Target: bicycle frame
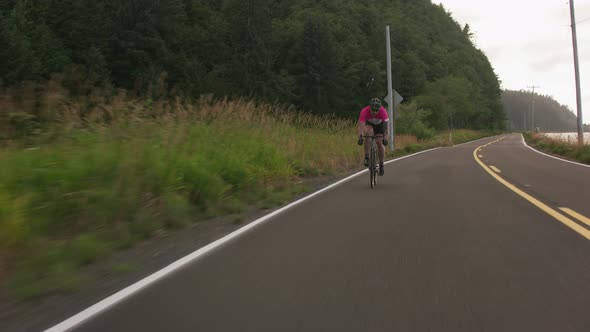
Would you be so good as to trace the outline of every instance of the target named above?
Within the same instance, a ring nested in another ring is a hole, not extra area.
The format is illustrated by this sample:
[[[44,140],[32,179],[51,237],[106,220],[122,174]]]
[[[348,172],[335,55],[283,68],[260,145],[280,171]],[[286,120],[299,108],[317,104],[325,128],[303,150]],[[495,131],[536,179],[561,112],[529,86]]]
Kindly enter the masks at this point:
[[[362,136],[366,139],[370,139],[371,143],[369,157],[369,166],[368,166],[370,178],[370,187],[373,188],[376,186],[377,173],[379,170],[378,156],[376,140],[376,136]]]

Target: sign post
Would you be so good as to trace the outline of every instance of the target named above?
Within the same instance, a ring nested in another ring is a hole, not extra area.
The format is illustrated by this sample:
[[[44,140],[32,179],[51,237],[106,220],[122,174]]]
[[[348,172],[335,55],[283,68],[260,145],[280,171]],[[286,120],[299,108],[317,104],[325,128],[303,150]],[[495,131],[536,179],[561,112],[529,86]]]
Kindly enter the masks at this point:
[[[394,134],[393,129],[394,131],[393,123],[394,119],[393,118],[393,96],[391,92],[393,88],[392,87],[392,71],[391,56],[390,33],[390,27],[386,25],[386,42],[387,64],[387,81],[388,87],[387,89],[388,93],[387,100],[389,116],[390,120],[389,125],[390,145],[391,144],[390,148],[393,153],[394,150]]]
[[[386,98],[389,106],[392,111],[391,111],[389,115],[390,119],[389,129],[389,133],[391,145],[391,151],[395,151],[395,140],[394,142],[395,137],[394,133],[395,127],[395,119],[399,116],[399,112],[398,107],[404,99],[396,90],[392,89],[391,88],[390,92]],[[391,105],[390,103],[391,100]]]

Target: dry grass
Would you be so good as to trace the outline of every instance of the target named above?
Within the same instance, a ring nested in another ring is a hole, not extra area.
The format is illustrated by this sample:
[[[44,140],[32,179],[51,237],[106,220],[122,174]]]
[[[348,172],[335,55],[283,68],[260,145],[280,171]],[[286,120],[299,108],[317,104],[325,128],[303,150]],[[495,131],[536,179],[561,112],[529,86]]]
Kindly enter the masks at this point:
[[[542,134],[528,132],[524,134],[525,139],[533,146],[548,153],[575,161],[590,164],[590,145],[586,145],[582,146],[578,145],[576,141],[572,143],[556,139],[551,138]]]
[[[111,95],[105,89],[83,97],[71,97],[56,81],[43,86],[6,90],[0,94],[3,118],[2,127],[10,129],[6,137],[10,139],[0,151],[0,252],[6,257],[7,252],[18,252],[17,259],[9,266],[11,287],[18,298],[26,298],[49,292],[72,289],[76,285],[75,270],[79,267],[103,256],[111,250],[128,246],[149,236],[162,227],[180,227],[203,218],[240,211],[249,205],[269,207],[285,203],[305,189],[296,183],[298,177],[335,173],[358,163],[360,150],[354,143],[354,122],[325,117],[316,117],[276,105],[258,103],[247,100],[215,100],[206,96],[193,103],[177,98],[173,100],[154,100],[127,96],[123,90]],[[16,119],[15,112],[24,116]]]
[[[408,145],[413,144],[417,144],[419,143],[417,138],[415,137],[417,136],[407,135],[398,135],[395,137],[395,141],[396,145],[402,148]]]

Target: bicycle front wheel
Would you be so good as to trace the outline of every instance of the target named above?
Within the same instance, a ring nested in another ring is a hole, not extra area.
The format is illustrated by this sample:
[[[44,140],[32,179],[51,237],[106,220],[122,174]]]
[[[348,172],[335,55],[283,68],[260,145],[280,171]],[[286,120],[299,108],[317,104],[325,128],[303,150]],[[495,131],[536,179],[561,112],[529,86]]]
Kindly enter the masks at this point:
[[[376,152],[374,148],[371,149],[370,158],[370,164],[369,168],[370,180],[370,188],[374,188],[376,184],[377,166],[376,156]]]

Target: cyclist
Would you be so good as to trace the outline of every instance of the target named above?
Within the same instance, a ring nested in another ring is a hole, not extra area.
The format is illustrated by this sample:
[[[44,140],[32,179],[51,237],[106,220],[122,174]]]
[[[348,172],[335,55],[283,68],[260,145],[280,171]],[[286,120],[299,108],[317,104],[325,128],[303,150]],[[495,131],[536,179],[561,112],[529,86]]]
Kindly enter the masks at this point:
[[[388,123],[389,119],[386,109],[382,105],[381,101],[377,98],[373,98],[368,106],[367,106],[360,111],[358,130],[359,130],[359,137],[358,144],[363,146],[364,136],[376,136],[376,141],[378,148],[378,153],[380,165],[379,170],[379,174],[380,176],[384,175],[384,162],[385,150],[384,146],[388,145],[387,136],[388,138]],[[364,164],[366,168],[369,164],[369,160],[370,142],[366,141],[365,144],[365,153]]]

